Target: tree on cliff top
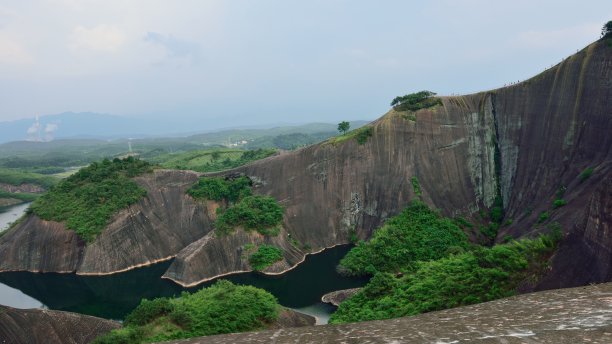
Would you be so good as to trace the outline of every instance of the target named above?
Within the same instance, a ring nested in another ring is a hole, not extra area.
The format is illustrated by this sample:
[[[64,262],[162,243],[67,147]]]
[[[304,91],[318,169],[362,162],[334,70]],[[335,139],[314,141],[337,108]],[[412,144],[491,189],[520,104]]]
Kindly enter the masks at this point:
[[[343,121],[338,124],[338,131],[342,133],[343,135],[347,133],[350,128],[350,123],[346,121]]]
[[[608,37],[608,36],[612,37],[612,20],[610,21],[608,21],[602,28],[602,37]]]

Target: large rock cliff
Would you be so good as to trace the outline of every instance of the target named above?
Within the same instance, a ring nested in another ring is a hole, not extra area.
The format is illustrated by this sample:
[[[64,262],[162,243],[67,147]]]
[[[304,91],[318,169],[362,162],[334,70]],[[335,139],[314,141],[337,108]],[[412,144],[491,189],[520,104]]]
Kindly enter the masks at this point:
[[[36,309],[23,310],[0,306],[0,343],[23,344],[84,344],[89,343],[97,337],[121,326],[119,322],[73,313]]]
[[[365,239],[388,217],[396,214],[416,197],[410,179],[415,176],[420,184],[424,201],[449,216],[461,215],[478,222],[480,212],[491,207],[497,196],[501,197],[505,214],[505,223],[497,237],[498,242],[508,235],[516,237],[547,231],[551,223],[558,223],[566,235],[553,261],[552,269],[539,287],[546,288],[578,285],[609,280],[612,270],[612,235],[610,231],[612,208],[612,141],[612,48],[603,42],[597,42],[536,77],[510,87],[458,97],[442,97],[442,105],[418,111],[414,117],[392,110],[371,124],[372,134],[364,145],[352,139],[336,143],[332,140],[256,162],[229,172],[247,175],[255,184],[255,192],[273,196],[286,208],[281,233],[276,237],[266,237],[239,229],[231,236],[217,236],[213,231],[216,203],[196,201],[184,193],[199,175],[186,171],[159,171],[136,179],[149,192],[145,199],[118,214],[94,243],[87,246],[61,224],[42,221],[32,215],[0,238],[0,270],[73,271],[83,274],[111,273],[175,257],[164,277],[186,286],[225,274],[250,270],[243,249],[246,244],[271,243],[284,249],[284,259],[267,269],[265,273],[280,273],[298,264],[308,252],[348,242],[352,232]],[[565,187],[566,206],[553,210],[552,203],[560,187]],[[587,167],[594,169],[591,177],[582,182],[578,175]],[[541,212],[550,212],[546,221],[539,220]]]

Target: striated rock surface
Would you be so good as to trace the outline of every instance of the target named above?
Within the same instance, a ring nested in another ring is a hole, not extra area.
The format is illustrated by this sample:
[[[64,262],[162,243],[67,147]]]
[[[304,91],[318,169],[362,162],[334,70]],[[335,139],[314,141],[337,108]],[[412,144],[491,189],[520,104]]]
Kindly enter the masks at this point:
[[[83,344],[90,343],[98,336],[120,327],[118,322],[73,313],[36,309],[23,310],[0,306],[0,343],[23,344]]]
[[[361,288],[353,288],[349,289],[346,289],[334,291],[326,294],[321,297],[322,302],[331,304],[337,307],[344,301],[349,298],[356,294]]]
[[[522,295],[475,305],[428,313],[411,317],[337,325],[326,325],[204,337],[166,343],[196,344],[251,343],[318,343],[495,343],[549,343],[553,344],[574,343],[612,343],[612,283],[598,285],[569,289],[555,290]]]
[[[513,86],[465,96],[442,97],[442,105],[418,111],[414,117],[392,110],[371,125],[372,135],[363,146],[351,139],[338,143],[326,142],[269,158],[220,174],[243,173],[255,181],[255,193],[274,196],[286,209],[279,237],[267,238],[240,230],[229,236],[213,235],[216,203],[194,201],[184,192],[199,178],[196,172],[162,170],[136,179],[149,193],[144,200],[120,212],[95,242],[86,247],[59,224],[43,222],[32,216],[0,238],[0,270],[73,271],[83,274],[100,274],[116,272],[176,256],[164,277],[187,286],[225,274],[250,270],[243,249],[246,244],[270,243],[283,248],[284,259],[263,272],[280,273],[298,264],[307,253],[348,242],[352,232],[364,240],[387,218],[400,212],[415,196],[411,183],[412,176],[419,180],[424,201],[448,216],[460,215],[476,222],[482,221],[479,213],[491,207],[499,192],[506,215],[497,240],[549,231],[552,224],[563,229],[565,236],[548,275],[541,284],[526,289],[573,286],[609,280],[612,274],[611,194],[612,152],[612,49],[602,42],[596,42],[538,76]],[[566,206],[554,210],[552,204],[560,187],[565,187]],[[578,176],[587,167],[593,168],[593,175],[582,182]],[[543,222],[538,220],[542,212],[549,212],[549,218]]]
[[[158,170],[151,174],[137,177],[135,181],[147,190],[147,196],[140,202],[116,214],[110,224],[93,244],[86,245],[74,232],[66,229],[64,224],[51,221],[45,221],[31,215],[0,237],[0,271],[22,270],[41,272],[76,272],[80,274],[104,274],[117,272],[171,258],[188,245],[202,237],[213,229],[204,205],[187,196],[185,192],[198,178],[199,174],[191,171],[176,171]]]

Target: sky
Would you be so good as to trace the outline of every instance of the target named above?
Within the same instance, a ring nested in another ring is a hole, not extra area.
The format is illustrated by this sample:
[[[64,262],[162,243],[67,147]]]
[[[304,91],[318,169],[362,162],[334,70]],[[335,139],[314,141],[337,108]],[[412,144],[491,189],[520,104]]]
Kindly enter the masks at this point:
[[[0,122],[68,111],[104,113],[148,119],[160,118],[201,123],[216,127],[278,123],[333,122],[346,119],[374,119],[385,113],[395,96],[426,89],[443,95],[470,93],[494,88],[535,75],[599,38],[602,25],[612,18],[612,1],[533,0],[493,1],[478,0],[446,1],[250,0],[215,1],[197,0],[0,0]]]

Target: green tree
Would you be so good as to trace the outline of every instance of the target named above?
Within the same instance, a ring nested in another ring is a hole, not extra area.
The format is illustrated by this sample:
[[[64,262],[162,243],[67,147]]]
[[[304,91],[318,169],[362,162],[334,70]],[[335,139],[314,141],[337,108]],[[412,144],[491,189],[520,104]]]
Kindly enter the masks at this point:
[[[211,159],[214,161],[218,160],[221,156],[220,152],[216,151],[213,151],[211,155]]]
[[[605,37],[612,36],[612,20],[610,21],[608,21],[602,28],[602,37]]]
[[[343,121],[338,124],[338,131],[342,133],[342,134],[346,134],[350,128],[350,123],[346,121]]]

